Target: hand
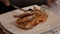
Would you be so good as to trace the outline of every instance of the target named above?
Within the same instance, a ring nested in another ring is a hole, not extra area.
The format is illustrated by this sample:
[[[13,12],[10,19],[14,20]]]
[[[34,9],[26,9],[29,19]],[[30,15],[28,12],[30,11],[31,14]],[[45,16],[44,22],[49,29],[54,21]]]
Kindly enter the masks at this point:
[[[50,6],[55,3],[56,0],[47,0],[48,5]]]
[[[9,0],[0,0],[2,2],[7,6],[10,6],[10,4]]]

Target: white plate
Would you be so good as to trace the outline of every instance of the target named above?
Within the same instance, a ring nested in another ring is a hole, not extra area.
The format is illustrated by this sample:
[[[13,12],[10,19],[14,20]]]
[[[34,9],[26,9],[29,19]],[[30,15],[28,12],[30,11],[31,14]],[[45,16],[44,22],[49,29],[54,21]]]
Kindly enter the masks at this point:
[[[16,21],[16,20],[13,16],[13,15],[18,14],[24,13],[20,11],[22,10],[17,10],[19,9],[13,11],[0,15],[0,21],[5,28],[11,32],[15,34],[37,34],[45,32],[52,29],[60,24],[60,16],[59,16],[54,13],[47,10],[46,11],[48,14],[48,18],[46,22],[45,23],[41,23],[34,27],[33,29],[29,30],[24,30],[17,27],[15,23]],[[31,7],[27,7],[23,8],[26,9],[26,10],[33,7],[34,6],[29,6]],[[35,5],[36,7],[40,9],[40,7]]]

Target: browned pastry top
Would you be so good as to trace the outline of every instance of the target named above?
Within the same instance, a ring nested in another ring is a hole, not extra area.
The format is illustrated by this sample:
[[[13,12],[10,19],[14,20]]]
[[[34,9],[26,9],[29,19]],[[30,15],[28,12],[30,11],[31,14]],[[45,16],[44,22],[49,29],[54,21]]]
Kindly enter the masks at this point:
[[[28,30],[32,28],[40,23],[42,23],[46,21],[48,16],[48,14],[47,13],[40,10],[35,7],[33,7],[33,11],[32,11],[29,13],[26,12],[20,15],[14,15],[14,17],[18,18],[16,22],[20,28]]]

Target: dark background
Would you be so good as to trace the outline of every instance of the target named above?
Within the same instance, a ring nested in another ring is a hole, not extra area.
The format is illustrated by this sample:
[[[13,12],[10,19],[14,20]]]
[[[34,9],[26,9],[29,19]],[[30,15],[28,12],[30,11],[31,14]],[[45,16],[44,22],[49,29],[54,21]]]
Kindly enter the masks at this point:
[[[40,5],[41,7],[42,4],[46,5],[47,4],[47,0],[10,0],[11,4],[14,4],[20,7],[20,8],[32,5]]]
[[[39,5],[40,6],[44,4],[45,6],[47,3],[47,1],[45,0],[10,0],[10,3],[20,7],[21,8],[26,7],[32,5]],[[0,3],[0,14],[1,14],[11,11],[17,9],[15,8],[11,5],[8,7],[1,2]]]

